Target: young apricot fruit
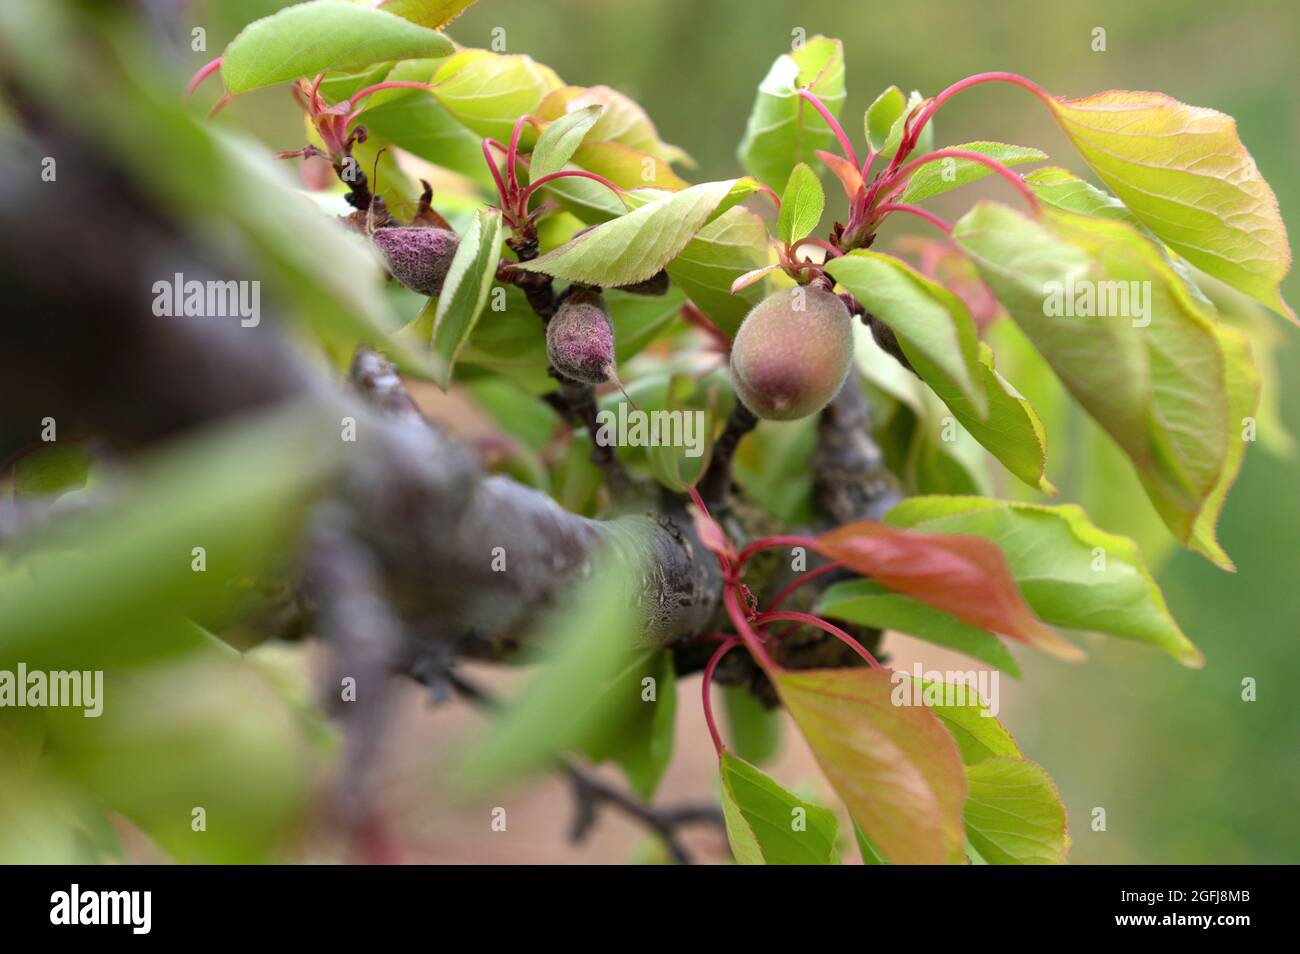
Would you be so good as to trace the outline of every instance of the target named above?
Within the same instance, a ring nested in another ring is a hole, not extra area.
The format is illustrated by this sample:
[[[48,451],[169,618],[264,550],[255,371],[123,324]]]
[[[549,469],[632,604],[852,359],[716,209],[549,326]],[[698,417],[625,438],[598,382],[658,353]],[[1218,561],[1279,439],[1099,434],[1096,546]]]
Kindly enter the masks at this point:
[[[600,384],[612,379],[615,367],[614,340],[613,328],[600,290],[573,287],[554,316],[548,322],[546,331],[547,353],[552,366],[565,377],[588,384]]]
[[[853,353],[852,318],[842,300],[830,291],[810,286],[802,286],[773,294],[750,310],[736,334],[731,353],[731,377],[737,396],[756,416],[769,420],[796,420],[822,409],[839,391],[848,375]]]
[[[458,246],[458,236],[450,230],[431,227],[398,226],[375,229],[370,237],[382,254],[393,277],[405,287],[430,297],[439,295]]]

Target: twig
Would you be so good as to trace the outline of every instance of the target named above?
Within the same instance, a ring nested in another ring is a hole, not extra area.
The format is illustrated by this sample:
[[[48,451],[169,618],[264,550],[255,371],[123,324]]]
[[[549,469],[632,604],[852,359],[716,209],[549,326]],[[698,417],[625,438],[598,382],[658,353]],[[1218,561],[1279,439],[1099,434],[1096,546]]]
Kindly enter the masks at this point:
[[[678,829],[695,824],[708,824],[725,831],[725,821],[719,806],[709,803],[654,807],[612,785],[568,759],[557,756],[554,760],[557,770],[568,777],[573,786],[575,801],[575,814],[570,836],[572,843],[578,843],[588,834],[595,822],[601,804],[609,805],[651,830],[660,837],[675,862],[685,865],[695,863],[677,837]],[[485,709],[492,710],[499,708],[497,700],[479,686],[453,671],[447,676],[453,688],[464,698]]]
[[[711,506],[724,503],[731,484],[734,456],[740,440],[757,426],[758,418],[737,399],[724,428],[715,445],[710,463],[697,488],[705,502]]]

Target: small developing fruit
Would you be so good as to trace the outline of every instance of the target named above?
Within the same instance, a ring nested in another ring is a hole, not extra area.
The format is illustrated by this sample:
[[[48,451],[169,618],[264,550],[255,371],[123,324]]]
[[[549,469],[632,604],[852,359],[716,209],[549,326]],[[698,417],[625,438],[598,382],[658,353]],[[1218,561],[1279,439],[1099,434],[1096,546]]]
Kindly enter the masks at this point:
[[[614,373],[614,333],[606,306],[599,290],[573,287],[546,328],[547,353],[552,366],[565,377],[588,384],[600,384],[610,380]]]
[[[375,229],[371,239],[382,254],[393,277],[403,286],[430,297],[439,295],[458,246],[458,237],[454,232],[440,228],[399,226]]]
[[[852,319],[844,303],[833,292],[812,286],[802,286],[773,294],[750,310],[735,336],[731,356],[731,378],[738,398],[758,417],[770,420],[797,420],[820,410],[838,393],[848,375],[853,353]]]

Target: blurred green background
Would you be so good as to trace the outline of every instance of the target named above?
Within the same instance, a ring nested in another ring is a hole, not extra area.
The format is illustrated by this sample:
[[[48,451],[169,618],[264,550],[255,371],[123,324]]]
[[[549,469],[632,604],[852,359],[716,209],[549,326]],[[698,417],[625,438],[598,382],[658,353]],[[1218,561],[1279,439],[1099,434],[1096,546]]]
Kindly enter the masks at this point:
[[[752,0],[482,0],[448,30],[462,45],[487,46],[501,27],[508,52],[528,52],[573,84],[616,86],[645,105],[664,139],[682,146],[697,159],[696,181],[737,175],[736,151],[757,84],[797,29],[839,37],[845,45],[850,95],[842,115],[849,133],[859,139],[861,111],[889,84],[930,93],[967,74],[988,70],[1020,71],[1057,94],[1079,96],[1109,88],[1153,89],[1236,116],[1242,138],[1275,190],[1293,235],[1300,229],[1300,179],[1291,174],[1300,141],[1300,99],[1294,66],[1300,7],[1291,0],[1228,5],[1219,2],[983,3],[925,0],[903,4]],[[1089,663],[1072,668],[1025,655],[1024,685],[1004,686],[1006,719],[1028,755],[1047,767],[1061,787],[1070,816],[1075,862],[1294,862],[1300,859],[1300,719],[1284,693],[1300,680],[1300,606],[1295,583],[1300,567],[1296,464],[1254,447],[1227,505],[1220,537],[1240,569],[1233,576],[1188,553],[1173,554],[1160,576],[1175,615],[1208,658],[1203,671],[1183,670],[1161,655],[1115,641],[1091,643]],[[988,138],[1042,147],[1060,164],[1085,172],[1044,109],[1020,90],[994,85],[965,93],[942,111],[937,124],[937,144]],[[230,112],[281,149],[293,146],[299,115],[283,92],[257,94],[233,105]],[[281,4],[263,0],[214,0],[192,4],[192,22],[208,25],[210,50],[219,50],[239,26]],[[1300,427],[1300,368],[1300,331],[1282,329],[1283,417],[1293,433]],[[946,195],[935,211],[956,216],[980,193],[1001,197],[997,183]],[[1242,702],[1242,679],[1258,681],[1258,702]],[[1097,807],[1106,809],[1106,831],[1093,831],[1090,821]],[[1284,289],[1293,305],[1300,297],[1294,274]],[[1105,29],[1105,52],[1093,51],[1096,28]]]

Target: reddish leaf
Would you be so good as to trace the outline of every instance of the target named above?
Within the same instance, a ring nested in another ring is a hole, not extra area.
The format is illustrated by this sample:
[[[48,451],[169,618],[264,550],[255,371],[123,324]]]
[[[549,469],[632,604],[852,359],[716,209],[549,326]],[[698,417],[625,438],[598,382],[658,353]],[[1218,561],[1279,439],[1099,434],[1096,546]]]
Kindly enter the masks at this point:
[[[908,706],[893,704],[893,676],[887,671],[858,668],[850,669],[787,671],[771,674],[785,706],[797,724],[826,776],[870,841],[892,861],[902,864],[938,864],[960,862],[964,844],[963,807],[966,796],[966,777],[957,744],[936,715],[924,705]]]
[[[838,179],[843,187],[848,197],[852,199],[861,188],[863,184],[860,172],[853,164],[839,156],[819,149],[816,154]]]
[[[943,611],[968,624],[1026,642],[1064,659],[1082,659],[1083,653],[1039,620],[1024,602],[1002,552],[992,542],[972,536],[901,531],[874,521],[862,521],[840,527],[817,538],[818,550],[827,557],[838,560],[889,589],[914,598]]]

